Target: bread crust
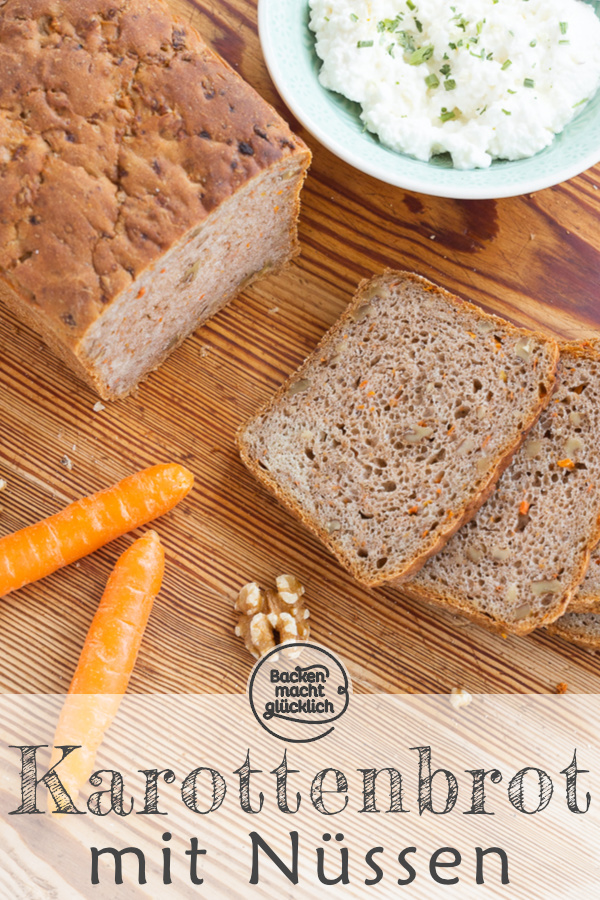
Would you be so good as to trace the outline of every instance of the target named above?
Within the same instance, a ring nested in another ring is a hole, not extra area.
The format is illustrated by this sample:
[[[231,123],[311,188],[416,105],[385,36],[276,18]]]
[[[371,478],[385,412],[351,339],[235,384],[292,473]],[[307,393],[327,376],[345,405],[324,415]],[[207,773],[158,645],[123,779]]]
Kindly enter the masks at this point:
[[[191,230],[209,220],[211,212],[262,172],[289,159],[298,172],[295,208],[311,153],[269,104],[205,43],[194,27],[174,17],[163,0],[6,0],[0,11],[0,210],[0,257],[2,292],[18,315],[41,332],[77,372],[98,388],[97,381],[81,349],[88,332],[113,303],[149,271]],[[292,257],[298,250],[295,221],[286,223]]]
[[[354,297],[340,318],[324,336],[311,354],[252,418],[240,427],[235,438],[243,462],[256,478],[272,492],[282,504],[325,544],[356,580],[368,587],[376,587],[384,584],[401,585],[419,571],[429,558],[439,552],[456,531],[473,516],[493,491],[496,483],[549,401],[555,382],[554,374],[559,358],[558,342],[544,335],[519,328],[496,316],[486,313],[479,307],[450,293],[417,274],[403,271],[385,270],[383,274],[361,282]],[[408,565],[380,576],[367,577],[353,561],[346,558],[336,540],[315,522],[302,508],[248,452],[244,442],[244,431],[256,420],[269,413],[287,391],[291,384],[301,379],[316,357],[320,356],[325,347],[336,341],[355,312],[368,298],[369,294],[374,295],[384,287],[398,281],[408,281],[425,291],[441,295],[459,311],[468,309],[516,335],[533,334],[552,348],[554,361],[553,372],[548,385],[548,393],[538,404],[515,442],[496,463],[480,493],[455,514],[451,521],[425,546],[420,554]]]
[[[411,583],[403,586],[403,592],[410,598],[452,610],[496,633],[508,633],[525,636],[540,627],[545,627],[558,620],[568,611],[575,612],[594,611],[594,597],[588,603],[576,601],[577,592],[586,575],[592,553],[600,541],[600,512],[589,540],[583,551],[579,566],[562,598],[561,603],[549,610],[545,616],[532,621],[525,619],[519,622],[496,620],[469,605],[462,596],[441,592],[434,592],[420,585]],[[560,354],[569,353],[573,356],[585,358],[594,357],[600,361],[600,354],[590,342],[558,342]]]

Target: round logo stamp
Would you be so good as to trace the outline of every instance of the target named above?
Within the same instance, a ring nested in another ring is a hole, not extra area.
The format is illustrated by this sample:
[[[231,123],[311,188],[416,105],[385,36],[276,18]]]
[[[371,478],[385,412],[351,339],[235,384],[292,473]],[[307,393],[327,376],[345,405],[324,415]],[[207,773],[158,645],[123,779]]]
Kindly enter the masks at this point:
[[[248,683],[248,697],[254,715],[261,726],[273,736],[288,742],[301,743],[316,741],[330,734],[334,729],[334,723],[347,711],[351,690],[351,682],[344,666],[332,652],[316,644],[305,642],[290,642],[275,648],[267,654],[255,665]]]

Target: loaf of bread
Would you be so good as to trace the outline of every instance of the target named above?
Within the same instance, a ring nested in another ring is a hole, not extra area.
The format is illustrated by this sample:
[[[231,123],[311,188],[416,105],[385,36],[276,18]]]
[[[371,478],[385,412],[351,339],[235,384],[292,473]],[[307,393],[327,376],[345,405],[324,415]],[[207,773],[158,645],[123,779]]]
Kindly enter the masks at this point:
[[[600,432],[600,354],[591,347],[573,344],[562,347],[557,388],[552,400],[499,484],[497,490],[472,521],[461,530],[435,559],[428,563],[405,590],[413,597],[446,605],[496,630],[525,634],[562,616],[586,574],[591,552],[600,538],[600,458],[597,447],[597,436]]]
[[[209,48],[191,26],[175,19],[160,0],[6,0],[0,4],[0,296],[21,319],[38,331],[54,351],[104,398],[123,397],[191,332],[256,277],[281,265],[297,252],[296,226],[300,190],[311,154],[267,103]]]
[[[240,455],[253,474],[317,535],[357,579],[368,586],[405,579],[417,571],[479,507],[546,404],[553,388],[559,349],[554,341],[518,328],[455,297],[416,275],[391,271],[361,285],[352,304],[303,365],[239,434]]]

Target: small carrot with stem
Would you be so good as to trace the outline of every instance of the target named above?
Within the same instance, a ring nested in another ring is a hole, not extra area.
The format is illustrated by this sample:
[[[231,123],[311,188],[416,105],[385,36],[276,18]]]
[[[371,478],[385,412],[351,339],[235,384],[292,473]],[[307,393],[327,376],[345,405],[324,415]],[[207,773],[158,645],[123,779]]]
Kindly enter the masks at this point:
[[[151,521],[169,511],[187,495],[193,484],[193,474],[177,464],[159,464],[132,475],[112,487],[76,501],[55,515],[0,539],[0,597],[51,574],[61,568],[82,558],[120,536]]]
[[[149,531],[129,547],[117,561],[87,635],[59,720],[53,746],[82,745],[63,760],[59,769],[61,780],[74,803],[81,788],[92,772],[97,751],[107,730],[116,715],[123,695],[127,689],[154,600],[161,587],[164,570],[164,550],[156,532]],[[61,758],[60,751],[53,750],[52,766]]]

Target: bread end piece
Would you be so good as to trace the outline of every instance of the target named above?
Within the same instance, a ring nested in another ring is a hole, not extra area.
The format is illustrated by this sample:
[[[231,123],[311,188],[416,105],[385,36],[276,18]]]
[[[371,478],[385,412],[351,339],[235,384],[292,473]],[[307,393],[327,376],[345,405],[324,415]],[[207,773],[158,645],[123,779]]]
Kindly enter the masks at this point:
[[[550,625],[545,629],[549,634],[559,637],[584,649],[591,650],[600,649],[600,614],[595,613],[575,614],[569,612]]]
[[[195,329],[253,280],[282,266],[298,252],[296,229],[300,191],[311,154],[271,106],[206,44],[192,26],[176,18],[163,0],[114,0],[108,13],[99,0],[58,4],[52,0],[4,0],[0,7],[0,156],[4,160],[0,181],[0,208],[10,211],[0,218],[0,296],[22,321],[34,328],[71,369],[107,400],[124,397]]]

